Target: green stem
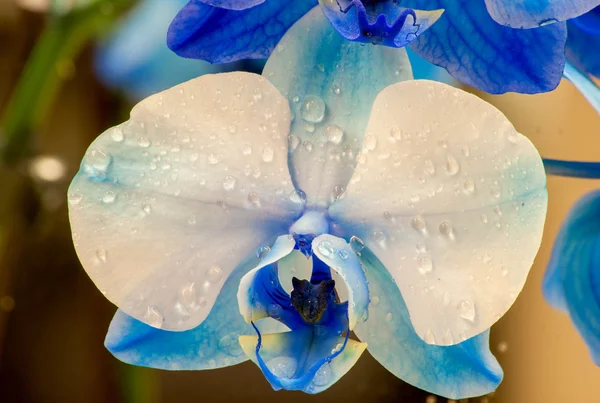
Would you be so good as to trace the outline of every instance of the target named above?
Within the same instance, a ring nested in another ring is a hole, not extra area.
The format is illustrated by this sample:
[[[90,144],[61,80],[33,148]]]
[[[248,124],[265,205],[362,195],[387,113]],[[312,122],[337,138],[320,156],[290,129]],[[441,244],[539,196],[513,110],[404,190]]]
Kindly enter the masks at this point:
[[[63,79],[69,75],[64,71],[72,65],[72,61],[88,41],[108,27],[121,12],[133,4],[135,0],[98,0],[87,7],[62,16],[49,17],[49,21],[31,54],[17,85],[0,121],[1,132],[0,143],[4,145],[0,153],[0,161],[12,164],[29,153],[33,134],[43,123]]]

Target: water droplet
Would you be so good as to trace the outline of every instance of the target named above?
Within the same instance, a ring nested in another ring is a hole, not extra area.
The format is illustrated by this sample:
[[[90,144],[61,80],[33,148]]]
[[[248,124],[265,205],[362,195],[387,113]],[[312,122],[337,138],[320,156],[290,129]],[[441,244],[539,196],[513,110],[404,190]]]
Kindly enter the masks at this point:
[[[210,165],[214,165],[218,163],[220,159],[218,156],[212,153],[210,153],[208,157],[208,162]]]
[[[142,206],[142,211],[147,215],[148,215],[152,212],[152,208],[150,204],[146,203],[143,203]]]
[[[228,130],[231,134],[234,134],[237,130],[236,126],[234,125],[229,125]]]
[[[431,329],[428,329],[424,337],[424,341],[429,344],[435,344],[436,340],[435,341],[435,337]]]
[[[426,257],[419,257],[418,260],[417,264],[417,268],[420,274],[424,275],[431,272],[433,269],[433,264],[430,258]]]
[[[501,194],[501,190],[499,186],[494,184],[490,189],[490,193],[492,197],[496,198],[500,198]]]
[[[262,152],[262,160],[267,163],[272,162],[274,157],[274,151],[270,146],[269,148],[268,146],[264,148]]]
[[[102,198],[102,201],[107,204],[113,203],[115,200],[117,196],[115,192],[113,191],[107,191]]]
[[[482,258],[483,263],[487,264],[491,262],[492,258],[490,254],[485,252]]]
[[[326,385],[330,383],[333,377],[333,373],[329,363],[324,363],[316,372],[314,377],[312,381],[313,385],[322,386]]]
[[[251,145],[247,144],[244,144],[242,148],[242,154],[246,156],[251,155],[252,151]]]
[[[80,203],[83,198],[83,195],[79,193],[75,192],[68,194],[68,202],[72,205],[76,205]]]
[[[98,248],[96,251],[96,256],[99,262],[102,263],[106,263],[107,259],[107,254],[106,250],[102,248]]]
[[[338,252],[339,257],[343,260],[347,260],[348,256],[349,258],[349,252],[345,249],[343,249]]]
[[[486,214],[481,214],[481,218],[480,216],[482,222],[484,223],[488,223],[488,218]]]
[[[138,145],[143,148],[147,148],[151,145],[151,141],[148,138],[144,137],[140,137],[138,140]]]
[[[195,283],[193,282],[181,288],[179,300],[181,304],[187,307],[192,307],[196,302],[196,290]]]
[[[333,124],[331,124],[326,127],[326,140],[334,144],[339,145],[342,141],[344,134],[343,130],[337,125]]]
[[[365,164],[367,161],[367,156],[366,154],[361,152],[357,154],[356,159],[359,164]]]
[[[156,328],[161,328],[164,320],[162,315],[158,309],[159,308],[152,307],[148,307],[146,312],[144,316],[144,322],[149,325]]]
[[[475,307],[473,302],[469,300],[462,300],[459,304],[458,308],[459,316],[464,319],[468,321],[473,322],[475,318]]]
[[[427,247],[425,243],[420,241],[418,243],[417,241],[416,248],[417,252],[422,253],[426,253],[427,251]]]
[[[432,176],[435,174],[436,170],[434,163],[430,160],[426,160],[424,163],[424,171],[427,175]]]
[[[364,242],[359,238],[353,235],[350,239],[350,245],[353,251],[360,256],[360,253],[364,250],[365,246]]]
[[[265,245],[262,246],[261,246],[257,249],[256,254],[259,259],[261,259],[267,255],[271,250],[271,249],[269,246]]]
[[[257,193],[255,192],[250,192],[247,197],[248,201],[252,206],[256,207],[260,207],[260,199]]]
[[[337,95],[340,95],[341,91],[341,89],[338,85],[334,84],[332,86],[332,92]]]
[[[377,145],[377,139],[375,136],[371,135],[367,135],[364,140],[364,148],[369,151],[371,151],[375,149]]]
[[[372,296],[371,298],[371,302],[372,306],[376,306],[379,305],[380,299],[378,296]]]
[[[297,371],[298,365],[297,361],[295,358],[287,356],[278,356],[266,362],[266,365],[268,368],[276,377],[284,379],[291,379]]]
[[[223,183],[223,187],[226,191],[230,191],[234,189],[237,181],[233,176],[226,176]]]
[[[209,268],[206,273],[207,280],[211,283],[215,284],[219,282],[222,278],[223,274],[221,268],[215,265]]]
[[[473,181],[471,180],[466,180],[464,183],[464,189],[466,193],[473,193],[475,189],[475,185]]]
[[[121,142],[124,140],[124,136],[123,131],[118,127],[114,127],[116,128],[113,128],[110,135],[112,140],[116,142]]]
[[[467,157],[470,155],[470,150],[468,145],[466,145],[462,147],[461,151],[464,156]]]
[[[188,219],[188,224],[193,225],[195,225],[197,222],[197,218],[195,214],[192,214]]]
[[[454,231],[452,225],[448,222],[446,221],[442,221],[444,222],[440,223],[439,228],[440,234],[451,239],[454,239]]]
[[[300,143],[300,140],[297,135],[291,134],[288,136],[289,150],[291,152],[295,151]]]
[[[414,217],[411,221],[411,226],[415,231],[423,233],[423,234],[427,232],[425,220],[421,217]]]
[[[320,97],[314,96],[307,96],[301,106],[301,115],[304,120],[311,123],[318,123],[322,121],[324,117],[326,107],[324,101]]]
[[[329,241],[322,241],[318,244],[317,249],[323,256],[328,257],[334,253],[334,249]]]
[[[89,174],[103,177],[107,170],[113,158],[102,150],[95,149],[88,152],[84,160],[84,165],[86,170]]]
[[[447,174],[452,176],[457,174],[460,170],[460,166],[458,162],[453,155],[449,154],[448,153],[445,169],[446,167],[446,170]]]
[[[387,245],[386,242],[387,240],[385,235],[382,231],[376,230],[372,232],[372,237],[373,239],[377,244],[380,248],[385,249]]]
[[[447,329],[443,337],[443,341],[448,345],[452,345],[454,343],[454,339],[450,330],[451,329]]]
[[[331,351],[331,353],[332,355],[342,350],[343,346],[343,344],[342,343],[338,343]]]
[[[393,314],[390,312],[389,312],[385,315],[385,319],[387,322],[391,322],[393,318]]]
[[[335,185],[333,188],[331,196],[333,201],[341,199],[345,196],[345,192],[346,190],[344,186],[339,185]]]
[[[556,23],[558,23],[558,20],[553,18],[549,18],[551,19],[542,20],[544,21],[539,22],[539,27],[541,27],[549,25]]]

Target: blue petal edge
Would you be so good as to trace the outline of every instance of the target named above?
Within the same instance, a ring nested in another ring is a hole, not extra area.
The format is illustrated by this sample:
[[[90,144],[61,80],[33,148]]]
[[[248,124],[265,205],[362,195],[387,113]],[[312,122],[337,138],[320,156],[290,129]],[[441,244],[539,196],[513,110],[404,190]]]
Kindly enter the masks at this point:
[[[243,59],[259,59],[268,57],[273,49],[290,26],[317,4],[317,0],[288,1],[284,0],[270,0],[245,10],[228,10],[211,6],[198,2],[190,2],[177,15],[169,28],[167,39],[168,47],[182,57],[206,60],[212,63],[225,63]]]
[[[585,341],[596,364],[600,366],[600,220],[600,191],[594,191],[581,198],[572,208],[555,241],[549,266],[544,278],[543,286],[544,296],[550,304],[562,310],[567,310],[578,331]]]
[[[457,80],[492,94],[515,92],[530,94],[550,91],[556,88],[560,82],[564,65],[564,51],[567,34],[566,23],[553,24],[533,30],[519,30],[506,27],[494,22],[488,13],[483,0],[408,0],[403,6],[420,9],[445,9],[444,14],[433,26],[409,45],[418,54],[430,62],[445,68]]]
[[[368,321],[357,325],[354,330],[359,339],[369,343],[368,349],[372,356],[394,375],[416,387],[452,399],[460,399],[483,395],[495,390],[503,378],[502,369],[489,349],[489,330],[462,343],[447,347],[427,344],[415,333],[404,301],[390,274],[370,250],[365,248],[361,253],[360,259],[365,271],[369,286],[371,298]]]

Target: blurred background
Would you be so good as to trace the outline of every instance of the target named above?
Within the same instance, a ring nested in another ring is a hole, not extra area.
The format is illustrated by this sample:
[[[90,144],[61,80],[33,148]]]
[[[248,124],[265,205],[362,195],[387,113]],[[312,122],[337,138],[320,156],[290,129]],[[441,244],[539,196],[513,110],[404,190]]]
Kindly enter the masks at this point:
[[[79,264],[72,245],[67,215],[66,190],[90,141],[107,128],[126,120],[132,105],[142,97],[198,75],[224,69],[261,70],[260,62],[219,67],[178,58],[167,51],[163,38],[169,21],[185,0],[0,0],[0,217],[0,403],[107,402],[148,403],[169,402],[277,402],[439,402],[449,401],[411,387],[391,375],[366,352],[355,367],[329,390],[314,397],[294,392],[273,392],[259,370],[250,362],[221,370],[193,372],[171,372],[132,367],[119,362],[103,348],[103,339],[115,309],[97,290]],[[599,181],[548,178],[550,201],[544,241],[525,288],[510,311],[492,329],[491,348],[505,370],[505,380],[493,395],[459,401],[487,403],[600,402],[600,369],[593,364],[584,345],[567,316],[551,309],[542,298],[541,282],[555,235],[573,202],[587,191],[600,187]],[[477,94],[498,106],[523,134],[529,136],[544,157],[598,161],[600,157],[600,117],[566,80],[554,93],[533,96],[517,95],[492,96]]]

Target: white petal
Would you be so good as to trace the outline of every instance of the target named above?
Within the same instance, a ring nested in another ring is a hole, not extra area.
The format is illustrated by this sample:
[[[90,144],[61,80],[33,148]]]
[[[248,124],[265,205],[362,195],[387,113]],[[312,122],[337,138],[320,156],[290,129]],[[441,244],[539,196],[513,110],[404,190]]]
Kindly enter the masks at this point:
[[[294,192],[287,166],[287,139],[290,123],[290,112],[287,102],[267,80],[246,72],[203,76],[148,98],[133,108],[130,120],[103,133],[91,145],[69,190],[70,216],[76,249],[83,266],[101,291],[127,314],[150,325],[171,330],[183,330],[195,327],[207,316],[224,282],[235,267],[262,244],[270,243],[277,235],[284,234],[299,214],[303,205],[288,198]]]
[[[332,233],[347,237],[358,235],[389,270],[401,291],[417,334],[429,344],[451,345],[483,332],[506,312],[522,288],[541,241],[547,202],[544,171],[540,157],[528,139],[518,133],[502,113],[477,97],[444,84],[424,80],[401,83],[385,88],[376,99],[367,130],[362,154],[344,198],[331,206]]]

